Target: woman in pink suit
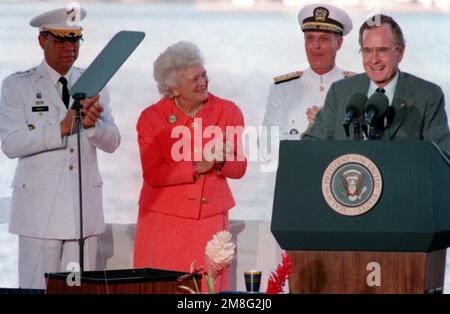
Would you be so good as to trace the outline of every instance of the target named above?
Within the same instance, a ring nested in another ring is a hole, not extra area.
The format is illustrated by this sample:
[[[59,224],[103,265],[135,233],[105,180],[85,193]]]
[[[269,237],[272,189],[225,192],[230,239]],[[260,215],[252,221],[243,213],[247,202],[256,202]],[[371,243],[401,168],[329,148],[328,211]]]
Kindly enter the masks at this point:
[[[227,178],[239,179],[245,174],[247,163],[242,151],[241,136],[244,124],[242,112],[235,104],[227,100],[219,98],[208,92],[208,79],[199,50],[194,44],[187,42],[178,42],[165,50],[154,63],[154,76],[163,99],[143,111],[137,124],[138,138],[144,180],[139,202],[139,212],[134,253],[134,267],[139,268],[147,267],[189,272],[191,261],[196,261],[195,266],[205,265],[204,258],[206,244],[216,232],[228,229],[228,210],[236,205],[227,182]],[[216,281],[216,289],[221,290],[227,289],[226,273]],[[203,281],[202,290],[207,291]]]

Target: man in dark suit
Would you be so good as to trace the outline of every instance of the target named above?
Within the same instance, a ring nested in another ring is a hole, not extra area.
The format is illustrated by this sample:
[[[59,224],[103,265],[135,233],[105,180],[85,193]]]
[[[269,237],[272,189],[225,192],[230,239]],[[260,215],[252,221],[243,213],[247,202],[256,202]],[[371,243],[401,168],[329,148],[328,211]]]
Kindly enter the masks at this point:
[[[450,137],[443,92],[439,86],[399,70],[398,66],[403,57],[405,49],[405,41],[400,27],[390,16],[380,15],[363,23],[359,33],[359,40],[365,73],[361,74],[333,83],[328,92],[323,110],[317,115],[314,125],[304,136],[305,139],[339,140],[348,138],[342,125],[345,115],[347,101],[354,93],[363,93],[370,97],[373,93],[380,92],[385,94],[389,101],[388,117],[377,122],[384,131],[381,135],[382,140],[413,139],[433,141],[446,155],[450,157]]]

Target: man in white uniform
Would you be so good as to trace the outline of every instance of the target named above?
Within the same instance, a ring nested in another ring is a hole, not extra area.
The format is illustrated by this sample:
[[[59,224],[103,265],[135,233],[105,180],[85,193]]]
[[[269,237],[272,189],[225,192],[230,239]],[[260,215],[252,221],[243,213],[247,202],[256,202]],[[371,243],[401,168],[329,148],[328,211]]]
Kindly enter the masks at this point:
[[[2,151],[10,158],[19,158],[12,186],[13,190],[9,231],[19,235],[19,286],[23,288],[45,288],[45,273],[65,271],[69,263],[78,262],[79,215],[78,166],[76,133],[81,131],[81,142],[83,182],[83,208],[85,248],[85,270],[95,269],[97,246],[97,236],[105,230],[102,202],[102,184],[97,161],[97,148],[110,153],[116,150],[120,142],[119,132],[114,122],[109,105],[109,96],[106,90],[94,97],[83,102],[83,130],[76,130],[71,100],[68,92],[84,71],[73,66],[78,54],[82,33],[82,29],[79,22],[86,16],[86,10],[78,8],[68,9],[63,8],[42,14],[31,20],[30,25],[39,28],[38,42],[44,53],[44,59],[41,64],[27,71],[12,74],[3,81],[0,105],[0,133]]]
[[[274,83],[270,88],[270,93],[262,126],[279,126],[279,139],[300,139],[302,134],[308,129],[313,122],[315,116],[323,105],[328,89],[333,82],[350,76],[354,73],[339,69],[335,63],[336,54],[342,45],[344,36],[352,30],[352,23],[350,17],[342,10],[334,6],[323,4],[312,4],[304,7],[298,12],[298,18],[301,28],[304,33],[305,49],[310,67],[304,70],[282,75],[274,78]],[[270,154],[271,143],[270,130],[263,129],[263,135],[260,139],[260,145],[263,152],[265,147]],[[272,153],[277,154],[277,150]]]

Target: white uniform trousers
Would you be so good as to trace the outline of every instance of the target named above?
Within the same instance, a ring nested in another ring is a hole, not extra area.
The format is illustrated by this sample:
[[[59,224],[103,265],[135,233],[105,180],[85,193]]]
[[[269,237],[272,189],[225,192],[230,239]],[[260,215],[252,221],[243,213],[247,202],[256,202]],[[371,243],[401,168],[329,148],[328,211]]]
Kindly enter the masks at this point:
[[[74,262],[79,265],[79,245],[78,240],[59,240],[35,238],[23,236],[19,236],[19,288],[46,289],[45,273],[66,272],[70,272],[74,269],[67,269],[68,264]],[[92,236],[85,239],[84,256],[84,271],[95,270],[96,266],[97,248],[98,236]]]

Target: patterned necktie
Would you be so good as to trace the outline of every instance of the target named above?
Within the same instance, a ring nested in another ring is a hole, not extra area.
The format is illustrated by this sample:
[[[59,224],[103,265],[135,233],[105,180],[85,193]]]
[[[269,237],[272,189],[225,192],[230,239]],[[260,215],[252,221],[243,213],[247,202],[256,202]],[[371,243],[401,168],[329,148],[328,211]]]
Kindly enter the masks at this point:
[[[70,97],[67,85],[68,83],[67,79],[65,77],[61,77],[60,76],[59,81],[63,86],[62,91],[62,100],[66,107],[67,108],[69,108]]]

